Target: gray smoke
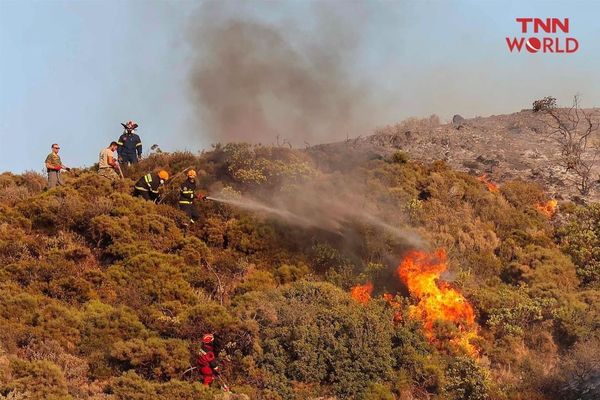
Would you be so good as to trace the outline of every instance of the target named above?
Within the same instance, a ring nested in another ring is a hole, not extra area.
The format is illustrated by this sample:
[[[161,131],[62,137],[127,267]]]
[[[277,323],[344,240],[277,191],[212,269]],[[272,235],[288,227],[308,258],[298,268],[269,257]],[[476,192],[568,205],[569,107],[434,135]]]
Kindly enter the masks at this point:
[[[367,12],[359,2],[351,6],[343,2],[320,3],[311,10],[310,18],[303,14],[302,25],[296,22],[297,18],[255,18],[254,3],[232,2],[207,2],[195,15],[191,42],[193,49],[191,84],[196,114],[205,128],[201,133],[218,142],[244,142],[270,144],[287,142],[295,146],[335,141],[364,134],[381,123],[383,97],[378,100],[371,94],[372,82],[356,78],[367,75],[357,67]],[[374,227],[407,246],[422,247],[423,243],[417,234],[406,228],[400,212],[384,205],[366,202],[364,185],[358,185],[356,177],[347,175],[345,183],[333,175],[305,183],[286,182],[287,191],[249,194],[233,199],[213,194],[213,200],[223,202],[306,228],[316,228],[344,236],[348,241],[353,234],[351,226],[356,223]]]
[[[286,141],[295,146],[325,142],[361,134],[377,125],[376,107],[372,101],[368,84],[357,80],[350,69],[356,62],[360,33],[357,27],[361,25],[359,18],[340,3],[335,10],[322,3],[305,25],[299,27],[295,22],[266,23],[235,12],[231,6],[247,3],[219,3],[209,2],[195,15],[192,42],[194,54],[191,79],[196,114],[207,129],[202,133],[222,142],[237,141],[268,144]]]
[[[233,198],[227,194],[213,195],[209,199],[227,204],[283,221],[289,224],[307,228],[316,228],[343,236],[351,235],[352,225],[357,223],[370,226],[385,234],[396,242],[412,248],[425,248],[426,244],[414,229],[409,228],[401,210],[395,209],[384,202],[375,203],[369,200],[365,194],[365,187],[360,184],[351,182],[338,176],[327,176],[318,181],[310,181],[294,185],[285,191],[271,191],[267,194],[262,196],[255,196],[247,194],[242,197]]]

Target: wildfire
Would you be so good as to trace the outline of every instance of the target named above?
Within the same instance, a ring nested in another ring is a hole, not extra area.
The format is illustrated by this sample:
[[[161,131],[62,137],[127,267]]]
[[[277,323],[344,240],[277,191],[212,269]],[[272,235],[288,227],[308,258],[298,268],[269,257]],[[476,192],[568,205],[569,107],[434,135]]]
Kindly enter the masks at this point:
[[[429,340],[435,343],[440,343],[440,339],[436,335],[434,328],[435,321],[442,321],[449,322],[457,327],[457,332],[449,342],[460,347],[472,355],[477,355],[477,350],[471,341],[477,337],[477,327],[475,323],[475,316],[473,308],[459,291],[453,288],[448,283],[439,281],[440,276],[447,268],[445,251],[441,249],[432,254],[419,251],[413,251],[407,254],[397,269],[399,276],[406,285],[411,295],[417,299],[418,303],[410,308],[410,316],[423,322],[425,333]]]
[[[485,184],[487,188],[490,192],[495,193],[499,191],[499,186],[496,184],[490,181],[486,173],[477,178],[477,180]]]
[[[420,251],[412,251],[408,253],[397,268],[397,273],[408,289],[410,293],[418,302],[410,307],[408,311],[408,317],[421,321],[427,338],[434,344],[440,345],[447,341],[454,349],[459,348],[475,358],[478,354],[478,350],[472,342],[478,338],[478,331],[473,307],[460,292],[451,287],[449,283],[440,280],[440,276],[447,268],[447,258],[444,250],[440,249],[432,254]],[[357,302],[365,305],[372,299],[373,284],[369,282],[362,285],[357,285],[351,288],[350,295]],[[396,296],[390,293],[386,293],[381,296],[394,311],[393,323],[403,322],[402,303],[396,300]],[[446,322],[453,326],[452,332],[445,332],[442,337],[437,337],[436,322]]]
[[[556,199],[552,199],[546,202],[536,204],[536,208],[540,213],[544,215],[548,218],[551,218],[556,212],[558,203]]]
[[[370,281],[363,285],[357,285],[351,288],[350,295],[353,299],[362,304],[367,304],[371,298],[371,294],[373,290],[373,285]]]
[[[356,301],[364,305],[368,303],[372,299],[373,284],[369,282],[363,285],[357,285],[351,288],[350,292],[350,296]],[[395,296],[389,293],[382,294],[382,297],[395,312],[394,313],[393,321],[396,323],[402,321],[401,303],[395,300]]]

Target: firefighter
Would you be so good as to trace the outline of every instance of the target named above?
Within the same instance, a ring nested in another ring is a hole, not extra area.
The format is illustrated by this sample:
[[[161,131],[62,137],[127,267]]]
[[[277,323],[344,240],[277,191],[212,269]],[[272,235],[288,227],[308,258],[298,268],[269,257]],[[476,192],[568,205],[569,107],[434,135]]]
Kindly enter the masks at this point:
[[[47,156],[45,160],[45,164],[47,171],[48,177],[47,188],[49,189],[53,188],[58,185],[63,187],[63,181],[62,181],[60,173],[63,168],[68,171],[71,169],[63,165],[60,157],[58,153],[61,147],[55,143],[51,145],[51,153]]]
[[[110,143],[109,147],[102,149],[99,155],[99,165],[98,174],[112,181],[118,180],[119,176],[117,172],[120,168],[118,163],[113,156],[115,151],[118,147],[118,143],[114,141]]]
[[[125,128],[123,133],[119,138],[118,143],[118,153],[120,163],[135,164],[142,156],[142,145],[140,137],[135,132],[138,126],[138,124],[132,121],[120,124]]]
[[[204,334],[202,340],[201,347],[198,354],[197,362],[200,374],[202,375],[202,383],[205,385],[210,385],[219,374],[220,370],[216,358],[214,346],[214,334]]]
[[[147,200],[151,200],[156,202],[159,196],[159,188],[169,179],[169,175],[167,171],[163,170],[157,173],[150,173],[145,175],[139,179],[136,183],[134,187],[134,191],[133,195],[137,197],[141,197]]]
[[[206,199],[206,195],[197,194],[195,193],[196,189],[196,180],[197,174],[195,170],[189,170],[187,173],[187,178],[182,184],[180,188],[179,204],[179,208],[186,213],[192,224],[200,217],[194,203],[194,199],[199,198],[203,200]]]

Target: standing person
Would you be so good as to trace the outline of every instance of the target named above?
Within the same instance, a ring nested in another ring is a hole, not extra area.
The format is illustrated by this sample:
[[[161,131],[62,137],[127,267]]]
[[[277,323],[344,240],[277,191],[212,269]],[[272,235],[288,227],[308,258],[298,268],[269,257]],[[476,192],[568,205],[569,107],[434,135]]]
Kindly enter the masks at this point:
[[[142,156],[142,143],[140,137],[135,132],[138,126],[138,124],[132,121],[120,124],[125,128],[123,133],[119,138],[118,143],[118,155],[120,163],[135,164]]]
[[[60,148],[58,144],[54,143],[51,147],[51,153],[46,157],[45,164],[47,171],[48,177],[48,181],[47,185],[48,189],[54,188],[58,185],[63,187],[63,182],[60,175],[60,171],[64,169],[68,171],[71,169],[63,165],[60,157],[58,154]]]
[[[145,175],[139,179],[136,183],[134,187],[134,191],[133,195],[136,197],[141,197],[147,200],[151,200],[156,202],[159,196],[159,188],[169,179],[169,175],[167,171],[163,170],[157,173],[150,173]]]
[[[187,173],[187,178],[182,184],[180,188],[179,208],[186,213],[191,223],[195,223],[199,216],[198,212],[195,206],[194,202],[195,198],[206,199],[206,196],[200,194],[196,195],[195,193],[196,189],[196,180],[197,174],[195,170],[189,170]]]
[[[118,180],[120,177],[118,173],[116,172],[120,167],[117,161],[113,156],[118,146],[117,142],[114,141],[110,143],[109,147],[102,149],[99,155],[99,165],[98,174],[112,181]]]
[[[216,358],[214,344],[214,334],[204,334],[202,340],[201,347],[198,355],[197,362],[201,376],[202,374],[202,383],[205,385],[210,385],[219,374],[220,370]],[[225,388],[229,389],[225,386]]]

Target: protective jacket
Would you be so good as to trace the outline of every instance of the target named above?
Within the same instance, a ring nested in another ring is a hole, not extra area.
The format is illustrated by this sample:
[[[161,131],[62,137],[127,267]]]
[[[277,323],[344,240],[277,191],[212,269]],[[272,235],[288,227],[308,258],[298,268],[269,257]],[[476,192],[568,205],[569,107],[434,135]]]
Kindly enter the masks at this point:
[[[193,204],[195,198],[196,182],[194,179],[193,183],[190,179],[186,179],[182,184],[180,188],[180,192],[179,201],[180,204]]]
[[[120,157],[128,155],[130,156],[137,155],[137,157],[141,157],[142,153],[142,143],[140,138],[137,134],[130,132],[124,132],[119,138],[118,143],[117,141],[118,147],[117,152]]]
[[[142,192],[143,194],[147,194],[150,199],[154,199],[158,198],[159,190],[158,190],[161,185],[161,180],[157,173],[149,173],[144,176],[137,181],[134,187],[136,192]]]
[[[210,385],[213,381],[215,376],[219,375],[219,367],[216,358],[213,346],[209,344],[203,343],[200,351],[198,355],[197,362],[199,369],[199,371],[203,378],[203,384]]]

